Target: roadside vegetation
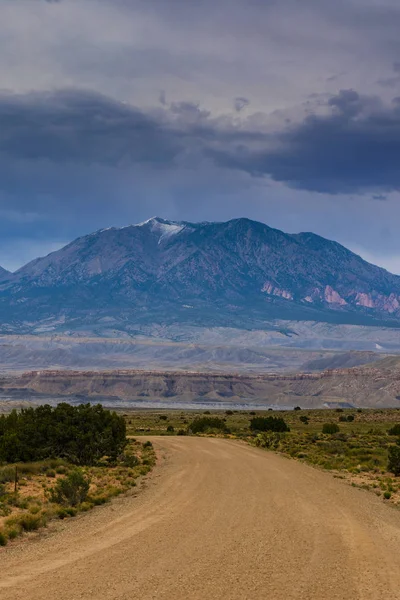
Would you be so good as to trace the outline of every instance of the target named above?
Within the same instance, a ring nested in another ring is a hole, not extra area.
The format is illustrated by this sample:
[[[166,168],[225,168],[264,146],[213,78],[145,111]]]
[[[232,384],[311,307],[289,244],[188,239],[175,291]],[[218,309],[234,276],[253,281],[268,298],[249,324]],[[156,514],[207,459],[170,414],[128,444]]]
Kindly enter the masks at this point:
[[[332,472],[334,476],[346,480],[354,486],[370,490],[383,499],[400,507],[400,409],[348,409],[304,410],[297,407],[290,411],[190,411],[133,411],[125,414],[128,434],[137,435],[215,435],[242,440],[261,448],[274,451]]]
[[[45,406],[35,409],[31,408],[0,417],[0,546],[4,546],[19,536],[45,527],[51,520],[70,518],[105,503],[136,486],[138,478],[147,474],[155,464],[155,453],[151,442],[143,442],[126,438],[126,427],[124,418],[99,406],[82,405],[74,407],[64,403],[55,408]]]

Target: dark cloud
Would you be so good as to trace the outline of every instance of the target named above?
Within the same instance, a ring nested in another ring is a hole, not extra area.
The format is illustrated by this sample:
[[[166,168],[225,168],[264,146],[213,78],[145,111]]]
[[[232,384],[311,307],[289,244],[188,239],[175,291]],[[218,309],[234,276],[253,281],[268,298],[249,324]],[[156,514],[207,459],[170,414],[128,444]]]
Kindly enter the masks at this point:
[[[113,173],[112,180],[118,179],[118,173],[126,173],[145,165],[152,170],[167,170],[192,169],[205,162],[232,172],[241,171],[256,177],[267,176],[299,189],[329,193],[387,192],[400,189],[400,171],[397,164],[400,151],[400,98],[395,98],[390,105],[385,105],[378,98],[360,95],[354,90],[344,90],[322,102],[318,100],[314,113],[307,105],[307,115],[302,121],[284,118],[280,127],[269,131],[267,115],[256,115],[238,122],[227,116],[213,117],[210,112],[191,102],[177,102],[156,110],[141,110],[95,93],[71,90],[49,94],[1,95],[0,100],[0,190],[9,195],[22,195],[27,183],[20,166],[33,177],[35,170],[42,175],[34,177],[36,189],[41,192],[52,179],[52,172],[63,170],[72,180],[74,169],[79,175],[77,185],[86,186],[90,177],[98,177],[98,167]],[[44,169],[44,165],[59,165],[55,171],[55,166]]]
[[[187,155],[192,149],[196,150],[196,161],[200,153],[206,155],[207,148],[232,141],[241,142],[265,139],[262,133],[235,127],[230,119],[222,117],[213,120],[210,112],[191,102],[174,102],[159,110],[142,110],[93,92],[78,90],[64,90],[52,93],[32,93],[23,95],[5,94],[0,95],[0,155],[4,161],[21,160],[29,162],[47,161],[64,165],[76,164],[80,166],[96,164],[111,168],[122,168],[145,163],[155,166],[172,167],[175,161]]]
[[[6,238],[30,239],[34,248],[38,247],[36,240],[64,241],[97,228],[143,220],[156,213],[171,218],[203,218],[208,205],[220,220],[230,202],[240,206],[238,197],[253,186],[239,170],[221,178],[221,170],[207,159],[205,149],[221,143],[233,135],[235,139],[241,139],[241,133],[223,127],[196,104],[187,102],[171,103],[168,107],[144,111],[91,92],[69,90],[52,93],[0,94],[0,237],[4,246]],[[243,133],[244,139],[250,139],[249,133]]]
[[[274,144],[266,149],[253,150],[248,146],[242,146],[233,151],[212,151],[213,157],[227,168],[238,168],[257,175],[268,175],[277,180],[296,188],[333,194],[344,193],[357,193],[376,190],[400,190],[400,171],[398,167],[398,158],[400,154],[400,99],[395,98],[390,106],[383,105],[377,98],[358,95],[354,90],[344,90],[327,102],[332,111],[325,115],[310,114],[302,122],[291,125],[274,136]]]
[[[349,116],[355,116],[360,113],[362,109],[363,103],[359,95],[355,90],[350,89],[348,90],[342,90],[335,96],[331,97],[328,101],[328,105],[337,109],[340,113],[345,114]]]
[[[236,97],[234,101],[234,107],[237,112],[241,112],[245,107],[249,106],[250,102],[247,98],[243,97]]]
[[[400,62],[395,61],[392,66],[393,70],[396,74],[395,76],[384,78],[379,79],[377,83],[383,87],[393,88],[400,84]]]
[[[195,103],[186,101],[184,102],[177,102],[171,103],[170,108],[171,113],[176,115],[183,119],[187,122],[198,122],[202,120],[206,120],[211,115],[210,111],[205,110],[201,109],[199,105]]]
[[[400,83],[400,76],[395,76],[397,77],[391,77],[380,79],[376,82],[383,87],[392,88],[397,87]]]
[[[169,134],[160,122],[132,107],[95,93],[71,90],[47,94],[41,93],[22,95],[3,94],[0,98],[0,155],[10,158],[30,160],[48,160],[52,162],[63,163],[76,162],[80,164],[98,163],[115,167],[124,163],[136,163],[147,162],[165,164],[170,163],[180,150],[179,139]]]
[[[41,244],[62,242],[93,229],[143,220],[154,214],[177,219],[219,220],[246,215],[287,230],[305,229],[371,248],[400,257],[396,224],[400,216],[399,187],[396,159],[399,154],[398,101],[389,102],[400,90],[400,6],[398,0],[208,0],[64,0],[55,5],[46,0],[0,0],[0,57],[1,87],[21,94],[0,94],[0,265],[4,255],[5,240],[14,238],[13,252],[32,243],[32,257],[43,252]],[[73,89],[46,94],[70,84]],[[387,226],[392,234],[377,235]],[[337,93],[337,87],[350,88]]]

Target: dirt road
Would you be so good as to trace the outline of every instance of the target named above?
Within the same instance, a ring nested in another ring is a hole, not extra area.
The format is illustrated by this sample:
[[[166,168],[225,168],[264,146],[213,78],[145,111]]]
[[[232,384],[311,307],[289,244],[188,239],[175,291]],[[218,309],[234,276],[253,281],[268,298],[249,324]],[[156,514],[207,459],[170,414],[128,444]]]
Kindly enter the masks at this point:
[[[182,599],[355,600],[400,599],[400,513],[370,493],[353,488],[327,474],[290,460],[231,441],[215,439],[162,437],[153,439],[164,458],[143,491],[135,498],[127,497],[75,520],[58,525],[61,529],[41,540],[20,545],[0,553],[0,598],[6,600],[87,600]]]

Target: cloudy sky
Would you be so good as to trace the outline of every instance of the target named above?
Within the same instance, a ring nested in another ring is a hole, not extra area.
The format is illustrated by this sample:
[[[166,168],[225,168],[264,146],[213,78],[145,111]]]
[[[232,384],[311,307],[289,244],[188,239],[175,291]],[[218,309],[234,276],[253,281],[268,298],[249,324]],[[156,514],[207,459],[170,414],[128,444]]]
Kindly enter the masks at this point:
[[[244,215],[290,232],[312,231],[345,244],[369,260],[400,274],[400,1],[396,0],[195,0],[0,0],[0,264],[12,269],[81,235],[103,227],[139,222],[154,215],[177,220],[223,220]]]

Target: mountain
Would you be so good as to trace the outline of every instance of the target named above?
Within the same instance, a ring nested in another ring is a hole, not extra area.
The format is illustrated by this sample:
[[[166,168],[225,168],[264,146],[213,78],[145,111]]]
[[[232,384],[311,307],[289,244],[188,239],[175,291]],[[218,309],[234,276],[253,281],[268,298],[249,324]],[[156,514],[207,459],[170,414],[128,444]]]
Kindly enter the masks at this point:
[[[0,316],[3,332],[42,332],[47,330],[74,331],[81,329],[112,328],[131,333],[139,331],[144,324],[156,323],[161,327],[174,323],[189,323],[201,326],[226,326],[244,328],[270,328],[274,319],[306,320],[339,323],[400,326],[400,277],[369,263],[339,244],[311,233],[288,234],[258,222],[243,218],[221,223],[194,223],[169,221],[155,217],[143,223],[126,227],[104,229],[78,239],[46,257],[34,260],[11,276],[0,277]]]
[[[11,276],[12,278],[12,273],[9,271],[0,266],[0,281],[8,280]]]

